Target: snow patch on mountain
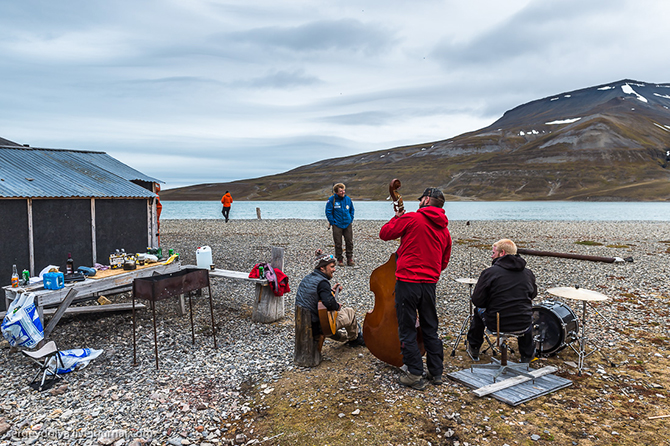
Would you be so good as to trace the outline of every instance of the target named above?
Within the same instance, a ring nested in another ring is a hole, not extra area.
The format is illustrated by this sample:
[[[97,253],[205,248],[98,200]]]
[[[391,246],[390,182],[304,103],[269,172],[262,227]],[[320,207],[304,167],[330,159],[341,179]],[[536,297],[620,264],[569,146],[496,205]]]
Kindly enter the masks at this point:
[[[648,100],[639,94],[627,83],[627,84],[621,86],[623,92],[626,94],[631,94],[636,95],[637,99],[643,102],[648,102]],[[637,84],[635,85],[639,86],[641,85]]]
[[[581,117],[577,118],[574,118],[562,120],[558,120],[544,123],[547,125],[567,124],[575,122],[581,119]]]

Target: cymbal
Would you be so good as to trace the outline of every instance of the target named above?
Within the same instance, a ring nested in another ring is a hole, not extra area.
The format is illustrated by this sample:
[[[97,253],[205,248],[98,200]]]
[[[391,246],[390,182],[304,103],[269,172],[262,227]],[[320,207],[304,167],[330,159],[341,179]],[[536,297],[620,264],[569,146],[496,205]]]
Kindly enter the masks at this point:
[[[471,284],[469,285],[476,284],[478,280],[479,279],[468,278],[458,278],[454,281],[465,284]]]
[[[547,289],[547,292],[552,295],[569,299],[585,301],[604,301],[608,299],[608,297],[598,292],[580,288],[568,287],[558,287]]]

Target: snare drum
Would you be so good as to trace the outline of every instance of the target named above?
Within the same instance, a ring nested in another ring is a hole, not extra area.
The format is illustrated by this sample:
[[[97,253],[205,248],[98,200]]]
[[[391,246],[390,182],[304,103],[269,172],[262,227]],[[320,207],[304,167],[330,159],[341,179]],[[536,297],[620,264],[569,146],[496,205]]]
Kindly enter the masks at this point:
[[[533,307],[532,322],[533,320],[533,337],[537,342],[538,350],[538,354],[547,355],[555,354],[564,348],[570,343],[578,339],[579,323],[577,316],[566,304],[556,301],[545,301]]]

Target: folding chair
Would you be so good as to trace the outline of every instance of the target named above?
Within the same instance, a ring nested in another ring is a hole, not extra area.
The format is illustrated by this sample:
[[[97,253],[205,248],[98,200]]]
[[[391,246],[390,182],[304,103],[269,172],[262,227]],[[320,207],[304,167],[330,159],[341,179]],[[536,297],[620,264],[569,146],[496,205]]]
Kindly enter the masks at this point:
[[[64,369],[64,364],[54,341],[50,341],[41,348],[35,351],[21,351],[24,355],[30,358],[40,367],[37,373],[29,385],[31,387],[39,391],[52,387],[57,379],[63,379],[56,373],[59,365]],[[49,363],[52,358],[57,358],[54,370],[50,380],[46,381],[47,374],[49,373]],[[40,374],[42,374],[41,382],[39,380],[39,386],[37,380]]]

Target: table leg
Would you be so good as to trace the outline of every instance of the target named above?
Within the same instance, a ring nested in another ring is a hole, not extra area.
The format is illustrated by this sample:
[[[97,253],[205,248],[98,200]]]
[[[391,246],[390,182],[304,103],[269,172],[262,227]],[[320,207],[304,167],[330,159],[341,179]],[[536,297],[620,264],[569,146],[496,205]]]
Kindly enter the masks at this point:
[[[133,330],[133,365],[135,366],[137,365],[136,356],[136,327],[135,306],[135,296],[133,292],[132,306],[132,310]]]
[[[154,304],[153,311],[153,322],[154,342],[155,348],[156,366],[157,371],[159,368],[158,350],[157,343],[157,334],[156,321],[155,306]]]
[[[216,350],[217,346],[216,335],[216,330],[214,316],[212,298],[211,287],[212,286],[208,285],[208,294],[209,298],[210,310],[212,325],[212,332],[214,343],[214,347]]]
[[[188,292],[190,318],[192,333],[192,344],[195,344],[194,325],[193,314],[192,303],[192,299],[191,292]]]

